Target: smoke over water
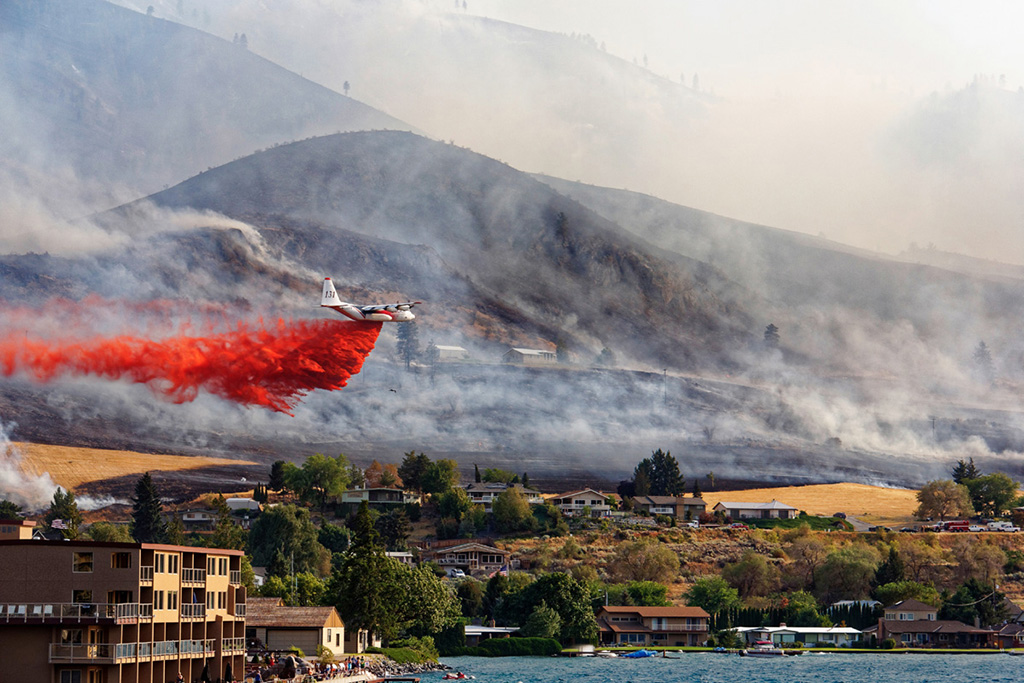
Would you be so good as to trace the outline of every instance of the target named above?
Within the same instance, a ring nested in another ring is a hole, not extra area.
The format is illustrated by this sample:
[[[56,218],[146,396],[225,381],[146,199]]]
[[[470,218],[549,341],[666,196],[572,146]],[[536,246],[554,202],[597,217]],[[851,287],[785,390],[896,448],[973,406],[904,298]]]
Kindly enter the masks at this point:
[[[303,396],[316,389],[337,390],[345,386],[352,375],[357,374],[377,341],[381,323],[353,323],[330,320],[288,321],[280,319],[274,325],[236,323],[226,332],[196,336],[180,335],[157,339],[128,335],[108,337],[84,335],[74,340],[74,330],[65,330],[61,340],[32,339],[22,334],[10,334],[0,337],[0,371],[7,377],[21,372],[43,383],[69,376],[90,376],[141,383],[177,404],[193,401],[201,390],[243,405],[262,406],[288,415]]]

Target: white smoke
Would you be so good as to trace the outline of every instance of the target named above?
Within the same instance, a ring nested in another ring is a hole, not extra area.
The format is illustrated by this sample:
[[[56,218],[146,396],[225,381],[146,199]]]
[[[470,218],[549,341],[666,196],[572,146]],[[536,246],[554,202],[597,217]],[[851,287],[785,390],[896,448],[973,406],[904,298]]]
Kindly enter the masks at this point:
[[[29,510],[38,510],[46,506],[57,486],[48,473],[36,476],[26,473],[22,468],[23,454],[11,441],[8,435],[8,427],[0,419],[0,498],[8,500]]]

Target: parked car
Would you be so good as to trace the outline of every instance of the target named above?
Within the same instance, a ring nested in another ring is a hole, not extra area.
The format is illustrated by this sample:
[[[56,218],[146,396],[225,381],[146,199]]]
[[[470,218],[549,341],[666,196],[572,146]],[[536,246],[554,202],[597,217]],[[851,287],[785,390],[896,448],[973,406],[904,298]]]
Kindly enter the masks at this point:
[[[915,533],[918,531],[917,528],[913,527],[904,527],[900,529],[900,532],[907,533]]]
[[[682,525],[684,526],[692,528],[699,528],[700,526],[699,521],[695,520],[691,520],[686,522]]]
[[[736,529],[745,530],[750,528],[749,526],[743,523],[730,523],[726,528],[732,529]]]
[[[968,531],[973,532],[981,532],[988,531],[990,527],[976,524],[969,525]]]
[[[880,531],[891,532],[892,530],[891,528],[883,526],[872,526],[868,528],[868,532],[875,532]]]
[[[834,513],[833,517],[836,518],[845,520],[847,517],[846,513],[840,512],[836,512],[838,513]]]
[[[456,568],[448,568],[446,571],[447,576],[450,578],[465,578],[465,573],[462,569]]]

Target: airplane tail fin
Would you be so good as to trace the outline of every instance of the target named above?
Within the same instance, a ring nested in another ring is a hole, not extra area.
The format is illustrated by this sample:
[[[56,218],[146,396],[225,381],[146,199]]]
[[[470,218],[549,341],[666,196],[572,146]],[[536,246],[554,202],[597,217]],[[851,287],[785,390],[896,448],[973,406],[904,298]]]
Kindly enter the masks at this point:
[[[323,289],[322,293],[321,306],[333,307],[344,303],[340,301],[331,278],[328,277],[323,280]]]

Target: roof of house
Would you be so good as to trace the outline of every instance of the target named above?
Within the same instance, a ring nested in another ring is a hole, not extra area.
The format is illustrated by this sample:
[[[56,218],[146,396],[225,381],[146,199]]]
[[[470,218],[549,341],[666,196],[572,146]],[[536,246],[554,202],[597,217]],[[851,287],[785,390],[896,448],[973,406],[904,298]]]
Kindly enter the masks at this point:
[[[513,347],[508,350],[511,351],[515,351],[521,354],[526,355],[555,355],[555,351],[550,351],[524,348],[520,347]]]
[[[464,489],[469,493],[500,493],[509,488],[518,488],[527,495],[541,496],[540,492],[533,489],[526,488],[519,483],[508,484],[501,482],[472,482],[464,485]]]
[[[703,499],[695,497],[646,495],[648,496],[638,496],[633,499],[643,504],[645,503],[655,505],[707,505]]]
[[[922,611],[937,611],[937,608],[933,606],[914,599],[906,599],[889,606],[885,607],[885,610],[899,610]]]
[[[912,621],[885,621],[885,632],[890,633],[945,633],[950,634],[957,633],[990,634],[994,631],[974,627],[958,621],[948,620],[916,620]]]
[[[480,550],[492,553],[506,555],[510,555],[510,552],[496,547],[475,542],[470,542],[457,545],[432,549],[424,552],[435,554],[446,554],[454,552],[464,552],[468,550]]]
[[[258,510],[260,507],[260,503],[252,498],[244,498],[237,497],[233,498],[228,498],[224,501],[230,510]]]
[[[797,627],[781,625],[773,627],[736,627],[732,630],[742,633],[754,631],[754,632],[777,633],[782,632],[804,634],[838,634],[859,635],[863,632],[855,628],[838,626],[826,627]]]
[[[443,345],[435,345],[435,348],[439,350],[454,351],[468,351],[463,347],[459,346]]]
[[[644,618],[655,617],[687,617],[692,618],[699,617],[706,618],[710,616],[705,610],[699,607],[685,606],[601,606],[598,615],[603,611],[611,614],[636,614]]]
[[[544,497],[548,499],[557,499],[575,496],[585,493],[592,493],[600,496],[604,498],[608,498],[608,495],[594,489],[588,488],[586,489],[574,490],[567,492],[555,494],[545,494]]]
[[[247,602],[246,617],[246,626],[277,628],[310,628],[341,627],[345,626],[334,607],[290,607],[284,606],[279,598],[249,598]]]
[[[796,510],[798,509],[773,499],[770,503],[730,502],[720,501],[716,507],[721,506],[730,509],[774,510]]]

